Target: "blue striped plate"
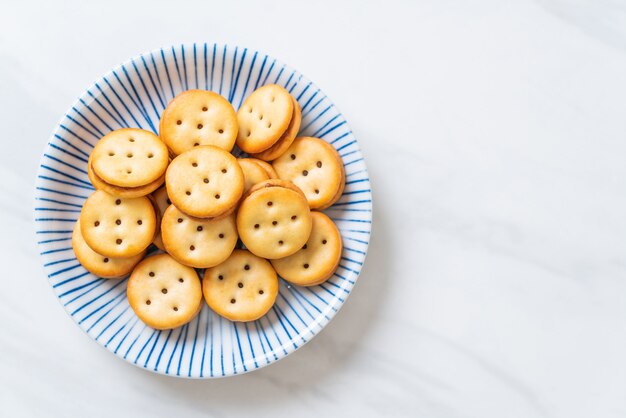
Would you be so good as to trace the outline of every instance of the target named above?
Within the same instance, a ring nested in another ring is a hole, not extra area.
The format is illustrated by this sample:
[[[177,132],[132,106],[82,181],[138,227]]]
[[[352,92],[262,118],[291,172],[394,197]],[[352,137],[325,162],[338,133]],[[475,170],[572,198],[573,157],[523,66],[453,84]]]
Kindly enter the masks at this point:
[[[70,316],[87,334],[116,355],[137,366],[162,374],[193,378],[212,378],[244,373],[266,366],[286,356],[312,339],[334,316],[348,297],[357,279],[366,256],[371,231],[372,209],[370,184],[366,167],[358,145],[345,119],[323,92],[301,74],[267,55],[244,48],[206,44],[187,44],[162,49],[141,55],[117,67],[97,81],[82,94],[61,119],[46,147],[38,171],[35,202],[36,237],[44,266],[54,292]],[[109,131],[124,127],[139,127],[156,133],[161,112],[175,95],[188,89],[206,89],[220,93],[238,108],[246,96],[259,86],[272,83],[282,85],[297,99],[303,109],[301,135],[320,137],[333,145],[342,157],[346,172],[346,188],[340,200],[325,212],[338,224],[345,246],[340,265],[334,276],[322,285],[307,288],[290,285],[281,280],[277,303],[266,316],[252,323],[233,323],[218,316],[205,305],[197,318],[187,325],[174,330],[156,331],[144,325],[134,314],[126,298],[126,280],[107,280],[92,276],[77,262],[71,247],[71,231],[84,201],[93,189],[87,177],[87,158],[96,141]]]

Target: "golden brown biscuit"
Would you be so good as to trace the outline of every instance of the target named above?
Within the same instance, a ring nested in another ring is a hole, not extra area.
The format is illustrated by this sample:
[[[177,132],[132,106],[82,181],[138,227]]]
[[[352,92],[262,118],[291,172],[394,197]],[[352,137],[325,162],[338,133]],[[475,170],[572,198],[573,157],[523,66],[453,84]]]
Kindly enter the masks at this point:
[[[281,179],[291,181],[303,191],[312,209],[316,209],[328,207],[340,197],[345,183],[345,173],[343,164],[339,155],[332,145],[318,138],[308,137],[297,137],[287,152],[273,162],[273,166]]]
[[[278,281],[276,273],[269,262],[244,250],[235,250],[229,258],[221,264],[206,270],[203,279],[203,292],[205,300],[211,309],[220,315],[232,321],[252,321],[258,319],[267,313],[274,303],[278,292]]]
[[[270,179],[266,172],[261,166],[256,163],[257,160],[246,158],[241,158],[237,160],[241,168],[244,175],[244,193],[250,189],[254,185],[264,180]]]
[[[152,203],[147,197],[129,198],[122,198],[110,195],[103,191],[97,190],[86,200],[81,211],[80,218],[81,232],[87,244],[96,252],[108,257],[131,257],[141,253],[150,245],[155,235],[157,218]]]
[[[253,157],[267,161],[271,161],[282,155],[290,146],[296,137],[301,125],[301,110],[299,105],[296,100],[292,97],[293,105],[293,112],[291,120],[287,129],[282,135],[276,143],[266,150],[256,154],[252,154]]]
[[[342,252],[342,243],[340,234],[338,229],[331,219],[323,213],[311,211],[313,226],[309,239],[298,252],[290,256],[275,260],[270,260],[273,266],[281,277],[294,284],[304,286],[317,285],[325,281],[333,275],[340,261]]]
[[[200,218],[208,218],[220,216],[232,210],[242,196],[244,185],[244,178],[243,173],[234,156],[219,148],[211,146],[200,146],[187,151],[175,158],[167,169],[166,178],[166,184],[168,196],[175,206],[188,215]]]
[[[239,128],[236,144],[244,151],[248,153],[259,153],[266,150],[276,143],[287,129],[292,118],[294,102],[291,96],[284,88],[274,84],[264,86],[256,90],[246,99],[237,113],[237,117]]]
[[[218,147],[227,151],[231,151],[237,137],[238,127],[236,114],[231,104],[219,94],[210,91],[198,90],[188,90],[176,96],[168,105],[162,115],[160,123],[160,135],[165,143],[176,156],[196,146],[211,145]]]
[[[296,186],[277,179],[271,179],[253,186],[248,192],[242,201],[237,213],[237,226],[241,240],[249,251],[261,257],[272,259],[286,257],[298,251],[306,242],[310,234],[312,224],[309,207],[305,197]]]
[[[92,168],[95,174],[105,182],[111,185],[121,187],[133,187],[145,186],[158,180],[165,172],[169,159],[167,147],[157,136],[150,132],[141,129],[131,128],[126,128],[110,132],[98,141],[92,152]]]
[[[129,303],[133,310],[140,319],[149,326],[156,329],[171,329],[185,324],[192,320],[200,311],[202,304],[202,293],[200,281],[196,272],[193,268],[182,265],[168,254],[159,254],[147,258],[137,265],[130,276],[127,287],[127,294]]]
[[[98,190],[102,190],[112,195],[116,196],[129,198],[145,196],[151,193],[162,185],[165,180],[165,172],[163,175],[153,182],[143,186],[126,188],[108,184],[98,177],[93,171],[92,164],[91,166],[92,155],[89,155],[87,170],[88,172],[88,176],[93,186]]]
[[[125,276],[130,273],[136,264],[141,260],[145,253],[143,252],[135,256],[127,258],[106,257],[93,251],[87,244],[82,236],[80,228],[80,219],[75,224],[72,235],[72,246],[77,259],[84,268],[96,276],[103,278],[120,278]]]
[[[164,245],[167,252],[180,262],[186,265],[197,268],[208,268],[221,263],[229,257],[236,245],[238,238],[234,214],[217,220],[192,218],[180,211],[172,204],[165,212],[162,220],[161,229]]]

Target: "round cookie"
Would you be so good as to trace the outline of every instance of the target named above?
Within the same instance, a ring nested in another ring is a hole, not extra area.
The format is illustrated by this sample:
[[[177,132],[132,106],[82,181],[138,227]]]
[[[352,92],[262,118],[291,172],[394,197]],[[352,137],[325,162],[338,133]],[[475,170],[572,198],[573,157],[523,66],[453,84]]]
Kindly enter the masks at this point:
[[[193,218],[183,213],[173,205],[170,205],[164,213],[161,228],[163,243],[167,252],[181,263],[196,268],[205,268],[212,267],[221,263],[229,257],[236,245],[238,239],[234,213],[218,220]]]
[[[151,201],[147,197],[129,198],[122,198],[110,195],[103,191],[98,190],[91,194],[84,204],[80,216],[81,232],[87,244],[96,252],[108,257],[131,257],[139,254],[147,248],[154,238],[157,227],[157,218]]]
[[[239,130],[236,142],[239,148],[248,153],[259,153],[269,148],[277,142],[286,131],[292,118],[294,103],[292,97],[284,88],[274,84],[264,86],[256,90],[246,99],[237,113],[237,118],[239,125]]]
[[[144,252],[132,257],[126,258],[106,257],[93,251],[84,240],[81,233],[80,220],[75,223],[72,235],[72,246],[77,259],[84,268],[96,276],[103,278],[120,278],[125,276],[130,273],[135,265],[142,259]]]
[[[232,321],[252,321],[258,319],[267,313],[274,303],[278,292],[278,281],[276,273],[269,262],[245,250],[235,250],[227,260],[218,266],[205,270],[202,284],[204,297],[210,308],[220,315]]]
[[[199,277],[194,269],[183,265],[167,254],[159,254],[147,258],[137,265],[130,276],[127,287],[127,295],[129,303],[136,315],[149,326],[156,329],[171,329],[183,325],[193,319],[200,311],[202,304],[202,292]]]
[[[269,177],[264,169],[260,165],[256,163],[257,160],[246,158],[237,159],[244,175],[244,193],[250,189],[254,185],[264,180],[270,179]]]
[[[166,187],[162,187],[151,194],[157,208],[159,214],[162,221],[165,210],[171,205],[171,201],[167,195]],[[153,242],[157,247],[163,251],[166,251],[162,240],[162,234],[160,230],[153,241]]]
[[[126,188],[108,184],[101,179],[94,173],[91,163],[92,159],[92,155],[89,155],[87,171],[90,181],[96,190],[102,190],[108,193],[116,196],[129,198],[145,196],[151,193],[162,185],[165,180],[165,172],[163,175],[153,182],[143,186]]]
[[[237,228],[241,239],[248,250],[258,256],[270,259],[286,257],[298,251],[306,242],[310,234],[312,224],[310,212],[306,199],[300,190],[291,184],[277,179],[270,179],[254,186],[250,189],[242,201],[237,213]]]
[[[169,156],[167,148],[163,142],[153,133],[141,129],[131,128],[125,128],[110,132],[98,141],[92,152],[92,169],[99,178],[110,185],[122,187],[134,187],[143,186],[155,182],[164,174],[168,164]]]
[[[178,155],[196,146],[211,145],[221,148],[227,151],[231,151],[237,137],[238,127],[236,114],[231,104],[219,94],[210,91],[198,90],[188,90],[178,95],[168,104],[161,117],[159,130],[161,138],[174,154]]]
[[[277,158],[285,152],[293,142],[296,137],[301,125],[301,110],[299,105],[296,100],[292,96],[293,106],[293,114],[287,129],[275,144],[266,150],[256,154],[252,154],[253,157],[267,161],[271,161]]]
[[[235,157],[222,149],[212,146],[199,146],[185,152],[174,159],[168,167],[166,175],[166,184],[168,196],[175,206],[186,214],[200,218],[216,217],[232,210],[242,196],[244,185],[244,175]]]
[[[278,175],[270,163],[267,162],[259,159],[253,158],[249,158],[257,164],[265,171],[269,179],[274,179],[278,178]]]
[[[311,212],[313,225],[309,239],[298,252],[290,256],[275,260],[271,260],[272,265],[281,277],[294,284],[304,286],[318,285],[331,277],[339,264],[342,252],[342,240],[338,229],[330,218],[321,212]]]
[[[273,166],[281,179],[291,181],[303,191],[312,209],[319,209],[328,207],[340,197],[345,183],[345,173],[342,161],[334,147],[321,139],[310,137],[301,137],[295,139],[293,143],[285,153],[273,162]]]

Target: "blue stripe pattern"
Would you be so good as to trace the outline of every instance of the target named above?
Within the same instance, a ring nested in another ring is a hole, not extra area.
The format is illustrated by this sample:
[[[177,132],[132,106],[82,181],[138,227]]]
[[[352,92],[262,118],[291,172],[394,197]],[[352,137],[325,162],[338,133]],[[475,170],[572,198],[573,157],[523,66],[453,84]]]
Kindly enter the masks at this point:
[[[367,169],[357,142],[345,119],[321,90],[299,73],[267,55],[245,48],[206,44],[190,44],[164,48],[138,56],[114,69],[91,86],[69,109],[52,134],[43,154],[38,172],[35,197],[36,239],[48,279],[58,299],[81,329],[109,350],[132,364],[158,373],[191,378],[213,378],[243,373],[263,367],[283,358],[309,341],[333,318],[351,292],[364,263],[371,233],[372,211],[371,189]],[[192,322],[175,330],[157,331],[145,326],[134,314],[126,298],[126,280],[108,280],[95,277],[79,265],[71,249],[72,224],[78,216],[83,203],[92,189],[86,170],[87,158],[97,140],[112,130],[127,127],[138,127],[157,132],[160,115],[169,101],[177,94],[188,89],[209,89],[223,95],[238,109],[247,96],[258,87],[271,83],[282,85],[296,98],[302,108],[301,136],[318,136],[334,146],[341,155],[346,171],[346,188],[339,201],[325,211],[337,224],[343,238],[344,249],[337,273],[322,285],[306,288],[291,285],[281,279],[276,304],[265,317],[252,323],[233,323],[218,316],[205,306]]]

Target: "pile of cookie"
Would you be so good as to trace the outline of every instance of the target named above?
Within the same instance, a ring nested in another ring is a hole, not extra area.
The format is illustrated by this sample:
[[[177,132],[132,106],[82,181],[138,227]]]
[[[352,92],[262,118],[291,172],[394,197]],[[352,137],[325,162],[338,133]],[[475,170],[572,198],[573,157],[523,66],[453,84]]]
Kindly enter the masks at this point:
[[[233,321],[257,320],[272,308],[278,293],[278,275],[293,284],[308,286],[320,284],[332,276],[341,259],[342,244],[339,232],[333,221],[320,211],[334,204],[342,194],[345,182],[345,171],[337,151],[322,139],[296,136],[301,125],[301,110],[296,100],[281,86],[268,85],[255,90],[236,112],[230,103],[219,94],[202,90],[189,90],[174,97],[161,116],[158,135],[139,129],[129,128],[112,131],[98,141],[88,160],[88,175],[96,191],[86,199],[73,231],[72,243],[77,259],[91,273],[104,278],[120,278],[130,274],[127,291],[130,306],[142,321],[155,329],[169,329],[185,324],[195,317],[202,307],[202,298],[218,314]],[[231,152],[235,145],[251,157],[237,159]],[[144,258],[152,243],[163,252]]]

